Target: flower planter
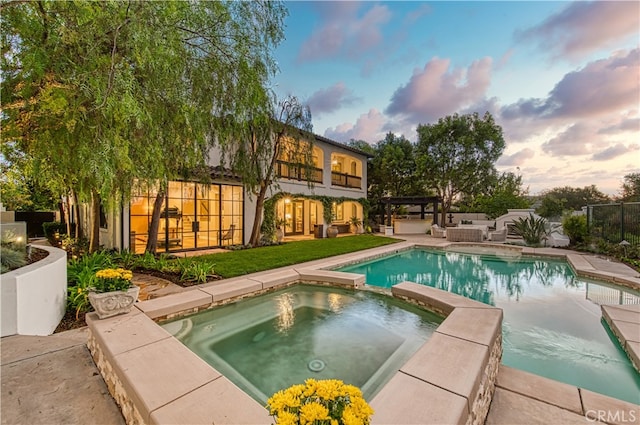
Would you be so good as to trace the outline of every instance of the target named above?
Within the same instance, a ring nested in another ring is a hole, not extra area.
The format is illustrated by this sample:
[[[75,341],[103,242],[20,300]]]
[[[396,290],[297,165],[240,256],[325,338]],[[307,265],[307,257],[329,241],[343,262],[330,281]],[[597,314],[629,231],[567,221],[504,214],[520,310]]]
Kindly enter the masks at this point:
[[[136,301],[137,301],[140,289],[138,286],[134,286],[125,291],[116,291],[100,293],[90,291],[88,295],[90,303],[100,319],[102,319],[129,312]]]
[[[336,226],[332,225],[327,228],[327,237],[329,238],[333,238],[337,237],[338,232],[338,228]]]

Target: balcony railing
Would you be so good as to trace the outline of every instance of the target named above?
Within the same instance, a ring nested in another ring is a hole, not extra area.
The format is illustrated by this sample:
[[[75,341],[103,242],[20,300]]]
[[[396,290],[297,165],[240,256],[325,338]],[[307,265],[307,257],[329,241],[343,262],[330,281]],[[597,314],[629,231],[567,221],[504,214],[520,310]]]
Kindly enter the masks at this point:
[[[302,181],[306,181],[307,179],[306,170],[304,165],[278,160],[276,163],[276,174],[279,178],[292,179]],[[322,168],[310,167],[310,181],[317,183],[322,183],[323,179],[323,172]]]
[[[362,189],[362,178],[358,176],[350,175],[350,174],[332,171],[332,185],[340,186],[345,187]]]

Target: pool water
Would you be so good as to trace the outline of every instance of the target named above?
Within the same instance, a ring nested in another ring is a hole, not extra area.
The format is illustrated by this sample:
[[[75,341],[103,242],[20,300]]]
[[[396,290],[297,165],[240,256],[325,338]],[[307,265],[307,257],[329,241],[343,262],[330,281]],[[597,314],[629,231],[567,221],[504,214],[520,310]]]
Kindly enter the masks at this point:
[[[370,399],[431,335],[443,319],[431,313],[399,300],[365,291],[352,291],[335,288],[304,285],[296,286],[210,310],[162,325],[194,352],[259,402],[264,403],[275,392],[311,378],[320,379],[338,379],[361,388],[366,399]]]
[[[486,255],[419,249],[413,249],[380,259],[338,269],[341,271],[366,274],[366,284],[388,288],[403,281],[410,281],[438,288],[502,308],[504,312],[503,329],[503,357],[502,362],[506,365],[634,403],[640,404],[640,374],[636,371],[601,317],[600,304],[640,304],[640,292],[626,288],[578,278],[566,262],[528,257]]]

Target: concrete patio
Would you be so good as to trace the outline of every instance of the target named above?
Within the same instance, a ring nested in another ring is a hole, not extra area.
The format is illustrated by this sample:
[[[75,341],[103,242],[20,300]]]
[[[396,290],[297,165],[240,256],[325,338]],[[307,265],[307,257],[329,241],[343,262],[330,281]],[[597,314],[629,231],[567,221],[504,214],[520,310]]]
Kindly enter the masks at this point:
[[[2,352],[2,424],[25,423],[35,424],[56,423],[97,423],[118,424],[125,423],[120,410],[110,396],[86,346],[89,332],[86,328],[45,337],[12,336],[0,340]],[[495,390],[486,420],[486,424],[587,423],[600,422],[625,424],[640,423],[640,406],[631,404],[504,366],[499,366]],[[623,265],[598,258],[569,251],[544,248],[529,251],[538,255],[566,256],[578,273],[640,288],[640,279],[637,272]],[[180,294],[153,299],[140,305],[139,317],[161,317],[170,312],[169,306],[171,297],[179,297],[185,304],[198,305],[201,295],[188,290]],[[372,252],[349,254],[296,266],[296,274],[323,275],[322,269],[357,260]],[[446,241],[423,236],[415,237],[402,237],[407,241],[391,247],[374,249],[374,255],[381,255],[388,249],[402,249],[418,243],[422,245],[446,247],[452,245]],[[256,288],[255,283],[246,283],[240,288],[224,290],[220,281],[212,284],[206,290],[212,300],[236,296]],[[277,284],[290,278],[293,272],[288,268],[242,277],[246,281]],[[149,421],[155,423],[179,423],[182,419],[174,413],[162,416],[159,411]],[[374,415],[374,423],[423,423],[417,419],[411,422],[404,418],[385,415],[377,420]],[[221,393],[221,400],[232,400],[224,403],[234,405],[233,388]],[[446,404],[438,406],[424,406],[428,410],[439,408],[450,414],[453,406]],[[447,419],[445,423],[466,422],[459,415],[456,419]],[[268,423],[271,419],[262,413],[260,422]],[[625,322],[634,321],[634,315],[625,315]],[[636,325],[640,327],[640,314],[635,315]],[[99,327],[108,327],[107,321],[100,321]],[[37,375],[38,379],[24,378]],[[412,373],[408,363],[408,375]]]

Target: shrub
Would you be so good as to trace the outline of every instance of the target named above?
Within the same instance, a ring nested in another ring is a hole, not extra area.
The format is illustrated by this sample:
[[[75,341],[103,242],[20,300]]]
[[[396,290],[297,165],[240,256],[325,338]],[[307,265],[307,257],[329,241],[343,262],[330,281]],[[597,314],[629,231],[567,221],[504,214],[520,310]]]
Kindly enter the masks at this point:
[[[563,218],[562,224],[565,234],[569,237],[571,245],[586,243],[589,235],[587,221],[587,217],[584,215],[568,215]]]
[[[515,233],[523,238],[527,245],[538,246],[541,244],[542,240],[547,234],[545,226],[546,221],[543,217],[537,218],[530,213],[529,217],[517,219],[514,223],[513,228]]]
[[[60,235],[66,234],[66,224],[59,222],[47,222],[42,225],[45,236],[50,244],[55,247],[59,246],[60,242]],[[58,234],[58,237],[55,236]]]
[[[6,230],[2,232],[0,241],[0,245],[6,248],[13,249],[11,250],[22,252],[24,256],[26,253],[26,241],[22,240],[22,238],[17,235],[13,230]]]
[[[88,253],[89,249],[89,241],[85,238],[73,238],[65,235],[59,240],[60,248],[64,249],[67,253],[68,257],[73,258],[77,258]]]
[[[18,268],[23,266],[27,263],[25,254],[23,251],[12,249],[6,246],[2,245],[0,248],[1,272],[4,273]]]
[[[214,264],[202,261],[195,261],[188,259],[176,260],[176,262],[181,281],[196,283],[206,283],[209,279],[209,278],[214,276]]]
[[[114,255],[114,259],[118,264],[127,269],[132,269],[136,267],[137,263],[137,259],[138,255],[134,253],[127,249],[124,249]]]
[[[84,255],[76,259],[70,260],[67,265],[67,279],[69,286],[81,285],[87,287],[96,272],[101,269],[112,267],[114,264],[114,259],[112,254],[106,251],[98,251],[91,254]]]

